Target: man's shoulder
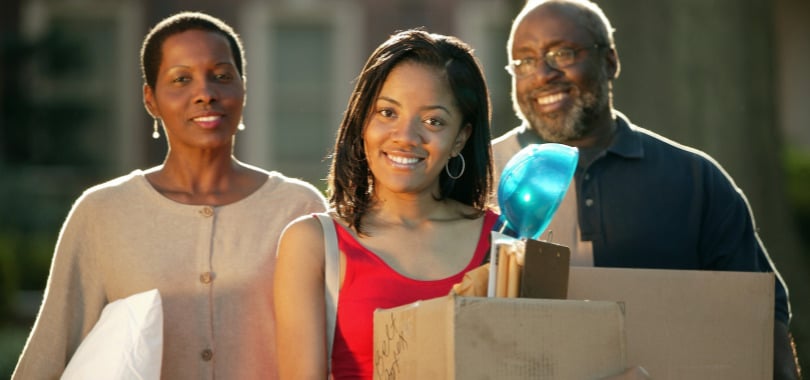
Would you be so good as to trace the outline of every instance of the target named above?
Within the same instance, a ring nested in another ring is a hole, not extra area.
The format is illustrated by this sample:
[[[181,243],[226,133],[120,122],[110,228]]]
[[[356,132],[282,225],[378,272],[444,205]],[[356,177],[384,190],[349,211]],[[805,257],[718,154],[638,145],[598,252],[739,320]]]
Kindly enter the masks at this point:
[[[521,140],[521,135],[525,136],[526,132],[532,132],[526,130],[527,126],[518,126],[493,139],[491,143],[492,144],[493,154],[496,156],[511,156],[518,152],[525,144]]]
[[[496,146],[500,146],[512,144],[518,144],[518,135],[523,131],[525,127],[519,126],[512,129],[493,139],[492,142],[493,147]]]
[[[658,149],[670,155],[679,155],[693,159],[704,160],[715,162],[715,160],[707,153],[699,149],[676,141],[672,139],[650,130],[638,127],[634,130],[639,134],[646,143],[647,146],[654,146]]]
[[[624,115],[615,110],[616,114],[616,118],[620,123],[625,125],[628,132],[642,143],[646,149],[659,149],[667,153],[672,153],[694,155],[705,157],[709,157],[708,154],[698,149],[676,141],[658,132],[640,126],[632,122]]]
[[[701,163],[704,167],[709,167],[723,171],[722,166],[709,154],[697,148],[678,142],[659,133],[632,123],[626,116],[619,114],[618,120],[624,120],[629,133],[638,141],[642,147],[644,157],[657,156],[661,159],[674,163],[679,162],[684,163],[688,162]]]
[[[493,159],[497,173],[506,163],[511,157],[521,150],[521,145],[518,137],[525,127],[517,127],[492,140],[492,147]]]

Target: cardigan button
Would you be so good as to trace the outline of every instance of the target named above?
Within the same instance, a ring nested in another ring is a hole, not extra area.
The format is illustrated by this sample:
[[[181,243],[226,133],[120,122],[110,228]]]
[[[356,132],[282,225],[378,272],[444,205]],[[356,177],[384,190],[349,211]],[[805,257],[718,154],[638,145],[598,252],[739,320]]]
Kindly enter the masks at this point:
[[[214,211],[212,207],[206,206],[207,207],[203,207],[199,212],[202,216],[206,217],[210,217],[214,215]]]
[[[200,275],[200,282],[204,284],[208,284],[211,283],[214,277],[212,272],[205,272]]]
[[[594,202],[593,199],[589,198],[585,200],[585,204],[588,208],[589,207],[593,206]]]
[[[203,349],[201,353],[201,357],[203,361],[209,361],[212,359],[213,355],[213,351],[210,349]]]

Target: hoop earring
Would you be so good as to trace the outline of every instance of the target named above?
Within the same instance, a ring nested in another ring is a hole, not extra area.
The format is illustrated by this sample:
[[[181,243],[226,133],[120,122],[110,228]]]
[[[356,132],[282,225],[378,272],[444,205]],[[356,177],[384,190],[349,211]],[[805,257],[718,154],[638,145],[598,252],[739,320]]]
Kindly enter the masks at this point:
[[[154,118],[153,125],[153,129],[152,138],[156,140],[160,138],[159,129],[159,125],[158,118]]]
[[[461,168],[460,172],[456,175],[455,176],[450,173],[449,164],[450,160],[449,159],[446,165],[445,164],[445,169],[446,173],[450,178],[455,180],[461,178],[464,173],[466,166],[465,160],[462,154],[460,152],[458,156],[460,158],[461,162]]]

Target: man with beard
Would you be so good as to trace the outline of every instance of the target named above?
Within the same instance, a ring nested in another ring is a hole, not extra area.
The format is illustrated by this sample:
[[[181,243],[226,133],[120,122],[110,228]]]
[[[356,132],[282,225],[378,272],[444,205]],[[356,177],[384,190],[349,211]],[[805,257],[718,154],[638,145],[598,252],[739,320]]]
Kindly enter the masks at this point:
[[[788,329],[790,310],[786,288],[760,240],[746,198],[716,161],[701,151],[682,145],[635,125],[612,107],[612,81],[619,75],[620,65],[610,22],[598,6],[587,0],[530,0],[514,20],[508,42],[509,64],[506,68],[512,76],[512,97],[515,110],[523,124],[493,141],[496,180],[509,159],[522,148],[533,143],[553,142],[578,147],[580,155],[573,182],[547,230],[553,231],[553,241],[571,248],[572,265],[618,267],[776,272],[774,378],[797,378],[798,368]]]

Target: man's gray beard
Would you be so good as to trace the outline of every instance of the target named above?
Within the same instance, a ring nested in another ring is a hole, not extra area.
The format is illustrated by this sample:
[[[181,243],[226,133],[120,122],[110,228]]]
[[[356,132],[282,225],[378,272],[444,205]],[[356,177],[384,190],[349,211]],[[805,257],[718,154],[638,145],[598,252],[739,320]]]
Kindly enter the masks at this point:
[[[596,93],[587,92],[575,97],[572,109],[566,113],[559,112],[545,115],[535,113],[530,104],[527,108],[530,112],[524,112],[521,106],[521,113],[532,129],[538,133],[544,142],[562,143],[580,139],[593,130],[592,121],[609,106],[610,92],[609,81],[601,80]]]

